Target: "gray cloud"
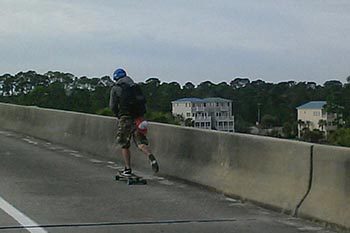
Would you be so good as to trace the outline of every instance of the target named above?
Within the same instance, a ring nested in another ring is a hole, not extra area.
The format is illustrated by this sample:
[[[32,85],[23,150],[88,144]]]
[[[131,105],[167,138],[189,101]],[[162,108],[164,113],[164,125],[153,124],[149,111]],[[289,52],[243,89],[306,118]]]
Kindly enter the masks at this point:
[[[118,66],[125,67],[136,80],[141,81],[152,75],[158,76],[163,81],[176,81],[183,83],[190,81],[197,83],[207,80],[215,82],[229,81],[236,76],[248,76],[252,79],[260,78],[267,81],[278,82],[283,80],[314,81],[321,83],[330,79],[339,79],[344,82],[349,73],[350,47],[348,43],[350,36],[350,17],[349,13],[350,7],[349,1],[279,1],[267,0],[263,1],[249,0],[221,1],[199,0],[186,1],[156,0],[151,1],[141,0],[118,1],[114,0],[97,1],[79,0],[73,1],[35,0],[1,0],[0,5],[0,13],[2,17],[0,24],[0,73],[15,73],[19,71],[31,69],[40,72],[55,70],[70,72],[79,76],[96,76],[109,75]]]

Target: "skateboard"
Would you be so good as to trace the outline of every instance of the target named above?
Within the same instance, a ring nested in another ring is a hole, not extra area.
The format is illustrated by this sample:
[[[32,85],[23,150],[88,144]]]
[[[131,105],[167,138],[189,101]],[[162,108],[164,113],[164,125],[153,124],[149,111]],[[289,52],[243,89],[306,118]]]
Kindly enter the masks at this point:
[[[125,182],[129,185],[138,184],[145,184],[143,185],[147,184],[147,180],[146,180],[141,177],[134,174],[132,174],[129,176],[125,176],[123,175],[119,172],[120,173],[115,176],[115,180],[120,181],[127,181]]]

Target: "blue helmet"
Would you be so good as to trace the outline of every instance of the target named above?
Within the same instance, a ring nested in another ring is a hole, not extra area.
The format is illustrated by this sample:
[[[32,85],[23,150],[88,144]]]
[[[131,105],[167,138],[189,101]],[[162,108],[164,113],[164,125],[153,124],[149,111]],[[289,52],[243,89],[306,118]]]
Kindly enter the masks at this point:
[[[127,75],[125,70],[121,68],[119,68],[115,70],[113,74],[113,79],[116,81],[121,78],[125,77]]]

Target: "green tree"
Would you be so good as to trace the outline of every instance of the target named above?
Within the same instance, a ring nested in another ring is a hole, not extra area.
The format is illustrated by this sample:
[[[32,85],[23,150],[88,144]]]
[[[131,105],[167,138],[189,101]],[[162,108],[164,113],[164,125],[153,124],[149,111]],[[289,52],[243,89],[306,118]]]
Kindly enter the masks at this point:
[[[2,76],[3,82],[3,86],[2,90],[5,96],[10,96],[14,95],[16,83],[15,84],[15,79],[12,75],[6,74]]]
[[[332,133],[331,134],[328,139],[330,143],[334,145],[350,147],[350,129],[348,128],[341,128]]]
[[[242,88],[248,85],[249,83],[250,85],[250,80],[247,78],[236,78],[230,82],[230,86],[234,89],[237,89]]]
[[[303,130],[302,139],[304,141],[316,143],[318,143],[324,140],[324,134],[320,130],[316,129],[312,131],[307,128],[306,128]]]
[[[184,86],[183,85],[183,89],[187,90],[191,90],[195,89],[195,85],[191,82],[186,82]]]
[[[296,123],[292,122],[294,123],[289,122],[285,122],[283,125],[282,131],[285,138],[295,138],[297,130],[297,128]]]
[[[79,89],[77,88],[73,90],[71,96],[70,94],[68,102],[69,104],[69,109],[73,111],[89,113],[94,113],[98,110],[96,109],[95,111],[91,109],[91,94],[88,90],[84,89]]]
[[[178,124],[179,124],[176,120],[172,115],[171,113],[157,112],[148,112],[145,114],[145,118],[150,119],[148,120],[153,121],[161,123]]]
[[[318,124],[322,131],[324,130],[324,129],[327,125],[327,121],[322,119],[320,119],[318,123]]]
[[[25,99],[23,99],[23,103],[21,104],[30,105],[41,107],[46,107],[48,100],[48,92],[46,87],[41,86],[37,86],[27,95]]]
[[[196,96],[200,98],[204,98],[213,97],[215,96],[215,84],[210,81],[206,81],[201,83],[197,86],[195,93],[195,97]]]
[[[271,128],[275,126],[276,126],[277,122],[277,118],[274,116],[267,114],[266,114],[262,117],[261,124],[263,128]]]

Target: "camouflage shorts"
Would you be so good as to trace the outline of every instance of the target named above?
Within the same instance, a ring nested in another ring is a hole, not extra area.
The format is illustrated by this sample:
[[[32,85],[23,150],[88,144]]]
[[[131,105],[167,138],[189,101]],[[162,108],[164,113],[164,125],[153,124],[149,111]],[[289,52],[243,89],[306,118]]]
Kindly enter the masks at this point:
[[[129,148],[131,139],[132,138],[137,146],[141,144],[143,144],[148,145],[148,141],[146,136],[136,131],[135,124],[135,120],[130,117],[126,116],[122,116],[119,120],[118,128],[116,136],[116,140],[119,145],[123,148]]]

